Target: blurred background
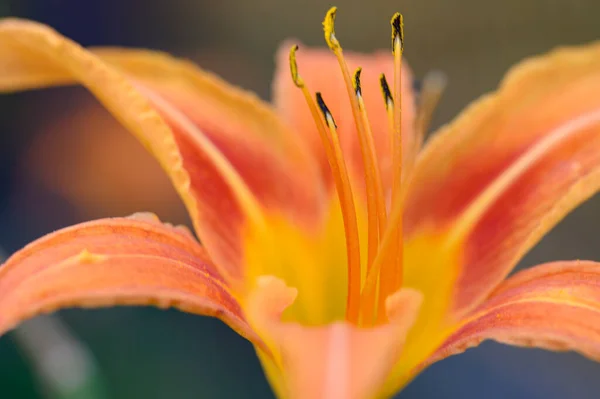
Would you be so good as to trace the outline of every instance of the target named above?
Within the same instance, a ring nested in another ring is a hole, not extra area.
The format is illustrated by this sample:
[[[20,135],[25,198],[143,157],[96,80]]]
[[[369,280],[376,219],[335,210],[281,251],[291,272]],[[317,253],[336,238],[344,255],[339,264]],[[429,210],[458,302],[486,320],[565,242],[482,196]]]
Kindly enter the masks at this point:
[[[39,318],[0,339],[0,398],[47,399],[82,398],[161,398],[272,398],[251,346],[218,321],[169,311],[141,308],[121,308],[89,311],[65,310],[53,318]],[[7,255],[49,231],[94,218],[125,215],[142,210],[157,212],[162,220],[186,224],[185,210],[157,165],[82,88],[67,88],[0,96],[0,246]],[[600,3],[596,0],[369,0],[339,0],[338,36],[347,49],[370,51],[389,45],[389,17],[397,10],[404,12],[406,28],[406,55],[418,77],[435,68],[446,72],[450,81],[434,120],[435,127],[449,120],[469,102],[495,87],[509,66],[527,56],[548,51],[555,46],[588,42],[600,38]],[[0,0],[0,14],[42,21],[83,45],[118,45],[160,49],[185,57],[268,100],[276,47],[286,38],[295,37],[310,45],[322,45],[321,20],[330,3],[317,0],[249,0],[245,1],[173,0],[82,1],[78,0]],[[460,356],[450,358],[426,370],[398,398],[418,398],[597,398],[600,391],[600,366],[578,355],[511,348],[489,342]],[[527,256],[521,267],[556,259],[600,259],[597,221],[600,217],[600,201],[597,197],[578,209]],[[58,375],[48,372],[47,359],[63,367]],[[57,347],[71,348],[57,356],[52,350]]]

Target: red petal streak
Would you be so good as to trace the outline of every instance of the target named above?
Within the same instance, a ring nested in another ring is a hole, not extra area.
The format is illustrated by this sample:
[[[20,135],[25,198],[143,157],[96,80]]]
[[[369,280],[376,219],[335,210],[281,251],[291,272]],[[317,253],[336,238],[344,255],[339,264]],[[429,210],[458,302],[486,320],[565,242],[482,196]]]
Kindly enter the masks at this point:
[[[112,49],[93,49],[94,53],[110,64],[117,67],[179,112],[194,128],[187,128],[175,122],[167,116],[167,120],[174,125],[175,134],[187,168],[203,169],[204,165],[193,165],[197,158],[204,158],[197,152],[205,151],[198,144],[198,140],[208,140],[229,163],[250,191],[264,207],[281,211],[298,223],[309,224],[319,219],[322,209],[322,186],[316,174],[317,170],[305,143],[293,134],[268,105],[259,100],[255,95],[230,85],[216,76],[200,69],[191,63],[171,57],[167,54],[140,50]],[[192,175],[192,188],[199,192],[207,182],[196,182]],[[159,106],[159,111],[165,111]]]
[[[511,345],[541,348],[558,351],[573,350],[593,359],[600,360],[600,263],[585,261],[570,261],[545,264],[523,271],[510,278],[499,286],[486,301],[469,316],[462,325],[426,363],[429,364],[477,345],[488,338]]]
[[[347,91],[335,56],[328,49],[312,49],[301,46],[297,58],[299,72],[310,90],[322,93],[336,121],[343,150],[347,158],[352,175],[360,178],[356,183],[363,187],[363,167],[360,147]],[[393,60],[391,52],[382,51],[370,55],[344,52],[344,56],[351,71],[362,66],[361,89],[372,128],[374,141],[386,190],[390,190],[391,180],[391,155],[389,149],[390,135],[388,118],[379,83],[379,75],[384,72],[389,79],[393,78]],[[274,80],[274,101],[282,115],[302,138],[309,143],[311,148],[319,159],[324,176],[331,181],[329,166],[314,122],[301,92],[295,87],[290,76],[288,54],[291,43],[284,43],[277,55],[277,68]],[[412,74],[406,65],[403,70],[403,85],[402,112],[404,149],[411,148],[414,135],[414,123],[415,107],[412,89]]]
[[[248,138],[236,140],[223,134],[206,135],[171,103],[164,100],[162,96],[145,88],[139,88],[153,104],[172,129],[183,161],[183,167],[189,175],[189,190],[197,200],[198,212],[198,230],[200,238],[217,264],[221,267],[226,277],[236,279],[243,277],[244,260],[242,242],[245,227],[249,220],[255,226],[264,223],[263,208],[273,213],[281,212],[295,225],[314,226],[322,214],[321,181],[307,169],[294,168],[282,159],[280,154],[273,154],[273,148],[266,143],[248,145]],[[216,144],[222,145],[220,150]]]
[[[408,238],[414,237],[425,231],[448,231],[449,237],[463,243],[463,260],[457,264],[460,268],[454,294],[453,310],[457,314],[470,310],[507,275],[517,262],[540,238],[572,209],[595,193],[600,186],[600,44],[586,47],[562,50],[523,63],[507,76],[498,92],[472,105],[461,117],[437,134],[417,162],[413,183],[407,198],[405,224]]]
[[[48,235],[30,244],[10,258],[0,269],[0,335],[27,318],[62,308],[75,306],[94,307],[120,305],[151,305],[163,308],[172,307],[191,313],[218,317],[239,333],[260,346],[261,342],[246,322],[238,303],[204,251],[190,233],[182,228],[175,228],[147,218],[120,218],[116,219],[105,219],[73,226]]]

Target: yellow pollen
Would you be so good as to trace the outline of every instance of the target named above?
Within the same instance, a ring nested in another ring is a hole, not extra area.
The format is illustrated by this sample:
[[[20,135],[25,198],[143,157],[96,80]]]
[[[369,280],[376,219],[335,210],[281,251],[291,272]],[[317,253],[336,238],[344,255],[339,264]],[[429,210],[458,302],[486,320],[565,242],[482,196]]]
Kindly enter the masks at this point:
[[[313,99],[303,80],[299,74],[296,59],[296,53],[298,46],[291,47],[289,59],[291,75],[296,86],[301,89],[318,130],[332,172],[340,203],[344,226],[346,242],[348,263],[348,291],[346,317],[350,322],[358,323],[358,318],[361,284],[361,265],[358,226],[354,198],[346,165],[343,156],[335,122],[321,95],[317,93],[317,104]]]
[[[403,16],[397,11],[393,16],[391,20],[392,30],[392,49],[394,56],[399,49],[400,53],[404,52],[404,27]],[[399,44],[399,48],[396,48],[396,44]]]
[[[337,9],[337,7],[331,7],[327,13],[323,22],[324,35],[326,43],[330,49],[334,50],[340,48],[340,44],[335,36],[334,25]]]

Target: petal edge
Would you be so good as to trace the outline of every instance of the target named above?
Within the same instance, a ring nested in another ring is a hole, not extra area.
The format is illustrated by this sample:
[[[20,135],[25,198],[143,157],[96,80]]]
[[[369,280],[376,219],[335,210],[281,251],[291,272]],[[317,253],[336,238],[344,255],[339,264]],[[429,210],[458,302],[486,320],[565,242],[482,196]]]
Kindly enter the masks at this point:
[[[487,339],[492,339],[506,344],[527,347],[535,347],[557,351],[574,350],[591,359],[600,360],[600,263],[588,261],[573,261],[569,262],[557,262],[540,265],[516,274],[498,287],[493,294],[464,321],[461,326],[436,352],[422,367],[475,346]]]

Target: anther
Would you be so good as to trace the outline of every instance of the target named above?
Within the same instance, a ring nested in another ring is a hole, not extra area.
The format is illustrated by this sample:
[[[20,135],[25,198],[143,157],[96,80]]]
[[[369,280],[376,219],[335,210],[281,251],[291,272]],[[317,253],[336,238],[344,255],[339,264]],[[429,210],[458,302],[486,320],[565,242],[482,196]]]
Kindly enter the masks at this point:
[[[361,87],[360,76],[362,71],[362,67],[358,67],[355,72],[353,79],[353,83],[355,92],[357,96],[362,96],[362,91]]]
[[[383,96],[386,109],[389,109],[393,107],[393,98],[386,78],[385,74],[382,73],[380,76],[380,84]]]
[[[334,28],[335,24],[335,20],[337,9],[337,7],[331,7],[327,13],[325,18],[323,22],[324,34],[325,40],[328,46],[332,50],[336,50],[340,48],[340,44],[335,35],[335,30]]]
[[[321,93],[317,91],[316,96],[316,100],[318,105],[323,115],[329,127],[334,126],[332,127],[337,128],[337,125],[329,109],[324,101]]]
[[[393,149],[395,144],[394,123],[394,100],[389,87],[385,74],[381,73],[379,80],[387,115],[389,130],[389,145],[390,151],[393,155]]]
[[[392,32],[392,48],[395,53],[396,42],[398,39],[399,43],[400,51],[403,52],[404,50],[404,29],[403,16],[398,12],[393,15],[391,20]]]

